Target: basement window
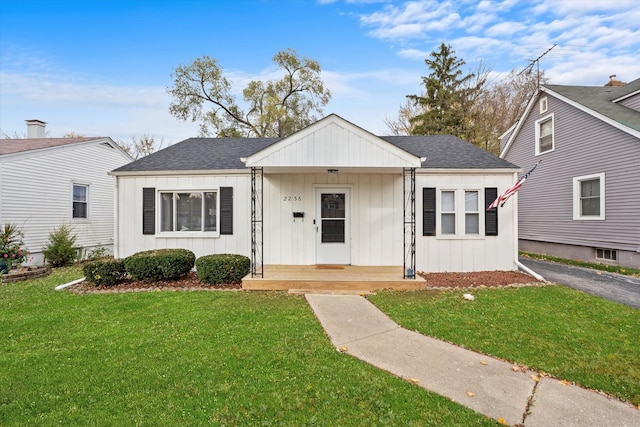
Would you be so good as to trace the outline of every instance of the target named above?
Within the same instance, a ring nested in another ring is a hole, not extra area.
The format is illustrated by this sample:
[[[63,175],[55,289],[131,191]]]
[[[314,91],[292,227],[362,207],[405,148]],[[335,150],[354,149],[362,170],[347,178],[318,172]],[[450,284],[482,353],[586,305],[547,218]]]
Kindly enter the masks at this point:
[[[612,249],[596,248],[596,259],[601,260],[612,261],[616,261],[617,259],[617,251]]]

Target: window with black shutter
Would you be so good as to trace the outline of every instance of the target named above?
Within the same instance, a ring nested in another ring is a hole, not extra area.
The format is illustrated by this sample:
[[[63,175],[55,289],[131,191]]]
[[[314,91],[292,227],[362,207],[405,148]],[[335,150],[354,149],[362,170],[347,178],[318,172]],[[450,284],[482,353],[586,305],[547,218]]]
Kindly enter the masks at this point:
[[[423,188],[423,236],[434,236],[436,228],[436,188]]]
[[[229,235],[233,234],[233,187],[220,187],[220,235]]]
[[[143,234],[147,235],[151,235],[155,234],[155,188],[143,188],[143,219],[142,217],[143,225]]]
[[[498,208],[496,208],[485,210],[485,235],[490,236],[498,236]],[[488,206],[498,197],[498,189],[495,187],[489,187],[485,189],[485,205]]]

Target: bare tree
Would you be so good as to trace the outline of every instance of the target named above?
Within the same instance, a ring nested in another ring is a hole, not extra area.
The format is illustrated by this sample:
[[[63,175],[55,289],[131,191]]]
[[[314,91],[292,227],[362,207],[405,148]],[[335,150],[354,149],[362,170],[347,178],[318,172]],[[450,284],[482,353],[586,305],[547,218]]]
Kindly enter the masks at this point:
[[[164,144],[163,140],[157,145],[154,137],[147,134],[145,134],[139,138],[134,136],[132,137],[130,142],[119,142],[119,145],[131,156],[135,159],[141,158],[146,156],[162,148]]]

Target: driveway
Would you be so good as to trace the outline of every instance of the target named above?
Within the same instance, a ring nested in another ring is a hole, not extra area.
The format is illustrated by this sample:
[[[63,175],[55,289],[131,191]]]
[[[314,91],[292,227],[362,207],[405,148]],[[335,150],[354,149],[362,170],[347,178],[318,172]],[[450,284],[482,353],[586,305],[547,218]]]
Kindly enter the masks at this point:
[[[640,309],[640,278],[567,265],[534,259],[520,257],[520,262],[542,276],[548,281],[554,282],[629,306]]]

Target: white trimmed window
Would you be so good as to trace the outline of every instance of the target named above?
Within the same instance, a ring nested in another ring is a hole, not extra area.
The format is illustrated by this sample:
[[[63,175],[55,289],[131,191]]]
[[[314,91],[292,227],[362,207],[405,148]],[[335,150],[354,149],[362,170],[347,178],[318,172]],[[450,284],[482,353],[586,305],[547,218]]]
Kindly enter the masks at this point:
[[[456,235],[455,191],[441,191],[441,234],[446,235]]]
[[[600,260],[611,261],[616,261],[617,259],[617,251],[613,249],[596,248],[596,259]]]
[[[555,150],[554,149],[554,115],[552,114],[540,119],[535,122],[535,137],[536,139],[535,154],[538,155]]]
[[[74,182],[72,193],[73,191],[72,200],[72,219],[87,219],[88,215],[89,185],[75,184]]]
[[[548,101],[546,96],[539,99],[539,110],[540,114],[541,114],[545,113],[548,109]]]
[[[209,191],[184,191],[176,192],[160,191],[160,215],[159,219],[161,232],[208,232],[217,233],[219,229],[219,199],[217,190]]]
[[[477,235],[480,233],[479,226],[479,191],[465,191],[465,235]]]
[[[480,237],[481,233],[484,233],[484,216],[481,215],[481,207],[483,203],[480,190],[466,190],[462,189],[450,190],[438,190],[438,199],[439,203],[437,207],[436,235],[446,238],[469,238]]]
[[[595,174],[573,178],[573,220],[605,220],[605,173]]]

